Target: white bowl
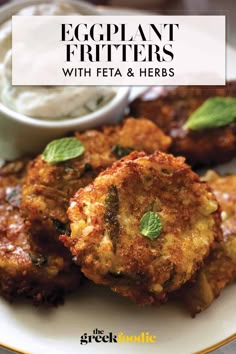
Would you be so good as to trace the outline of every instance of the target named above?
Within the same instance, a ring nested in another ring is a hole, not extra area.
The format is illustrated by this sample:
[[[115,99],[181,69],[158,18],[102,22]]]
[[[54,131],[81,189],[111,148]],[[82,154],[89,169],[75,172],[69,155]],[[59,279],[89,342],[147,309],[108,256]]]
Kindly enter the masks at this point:
[[[0,158],[8,160],[14,159],[24,155],[37,153],[43,150],[43,149],[48,142],[54,139],[76,130],[82,131],[89,128],[97,127],[103,124],[112,124],[116,123],[123,117],[125,109],[128,103],[130,89],[127,87],[115,87],[116,95],[106,105],[92,113],[81,117],[56,121],[47,121],[29,117],[14,111],[5,106],[0,101]],[[0,9],[0,24],[4,22],[21,9],[27,6],[43,3],[51,3],[51,0],[24,0],[20,1],[14,1]],[[94,6],[79,1],[67,0],[67,3],[73,4],[81,14],[88,15],[98,14]]]

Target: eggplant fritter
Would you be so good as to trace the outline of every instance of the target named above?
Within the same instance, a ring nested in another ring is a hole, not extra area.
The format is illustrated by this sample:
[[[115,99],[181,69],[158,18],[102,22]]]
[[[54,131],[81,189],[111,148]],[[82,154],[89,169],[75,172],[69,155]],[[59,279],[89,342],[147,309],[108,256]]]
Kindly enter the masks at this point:
[[[183,129],[184,124],[192,113],[203,104],[206,99],[217,96],[227,96],[236,97],[236,81],[230,82],[224,87],[208,87],[204,86],[200,87],[179,87],[174,89],[164,90],[160,93],[160,89],[155,98],[155,89],[146,93],[143,97],[136,100],[131,104],[131,114],[137,117],[145,116],[153,121],[168,135],[172,138],[171,152],[177,156],[184,156],[191,165],[195,166],[210,165],[217,164],[228,161],[236,155],[236,122],[224,127],[196,131],[192,131]]]
[[[223,240],[216,245],[206,260],[204,265],[197,274],[194,280],[187,283],[185,287],[181,290],[181,297],[189,310],[193,316],[207,308],[219,295],[222,289],[229,283],[235,280],[236,274],[236,191],[236,175],[222,176],[217,175],[214,171],[209,171],[204,179],[209,183],[222,209],[222,222]]]
[[[220,221],[220,215],[217,201],[207,185],[184,163],[184,158],[175,158],[171,155],[157,152],[149,156],[144,153],[133,152],[127,157],[113,164],[113,166],[100,174],[89,186],[79,190],[71,201],[68,213],[71,224],[71,236],[60,236],[61,241],[70,249],[75,261],[79,264],[84,275],[96,283],[109,285],[116,292],[131,299],[140,304],[160,303],[166,301],[167,293],[174,291],[187,281],[199,267],[214,241],[221,238]],[[154,240],[142,236],[139,227],[140,221],[144,214],[150,211],[157,213],[162,223],[162,231],[159,237]]]
[[[31,299],[37,305],[42,303],[55,305],[63,301],[64,294],[76,289],[78,287],[81,274],[79,268],[72,264],[70,253],[59,242],[48,240],[36,240],[31,237],[28,226],[21,214],[20,208],[21,200],[21,188],[23,183],[28,162],[27,160],[18,160],[18,161],[7,164],[0,169],[0,294],[9,301],[13,301],[15,298],[24,297]]]
[[[56,237],[63,233],[68,232],[68,218],[66,212],[69,204],[69,200],[79,188],[83,187],[92,182],[95,177],[102,171],[118,159],[128,154],[133,150],[143,150],[148,153],[152,153],[157,150],[166,151],[170,144],[170,138],[166,136],[155,124],[148,120],[129,118],[120,125],[116,126],[108,126],[100,130],[89,130],[82,134],[76,133],[76,137],[81,141],[85,149],[84,155],[66,162],[53,165],[43,161],[41,156],[35,159],[30,165],[26,179],[26,183],[23,189],[22,207],[26,216],[31,223],[31,229],[34,234],[46,234],[50,237]]]

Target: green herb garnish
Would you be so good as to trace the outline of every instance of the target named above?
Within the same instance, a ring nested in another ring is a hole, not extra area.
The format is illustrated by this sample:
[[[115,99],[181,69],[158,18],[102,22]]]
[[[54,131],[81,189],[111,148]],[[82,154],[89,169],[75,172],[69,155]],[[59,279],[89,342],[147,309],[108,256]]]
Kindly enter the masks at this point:
[[[58,234],[63,235],[68,235],[69,237],[70,233],[70,229],[69,227],[66,223],[62,223],[60,220],[52,218],[52,221],[56,231],[57,231]]]
[[[85,163],[84,168],[84,172],[89,172],[93,171],[93,166],[89,163]]]
[[[117,188],[115,185],[109,185],[105,201],[105,208],[104,219],[106,230],[112,242],[114,250],[115,253],[116,251],[117,242],[119,234],[120,228],[120,227],[118,219],[119,205],[119,196]]]
[[[47,258],[43,255],[40,254],[36,255],[29,254],[30,257],[33,264],[34,265],[37,267],[41,268],[43,266],[47,264]]]
[[[162,230],[162,224],[159,216],[157,213],[150,211],[146,213],[145,213],[141,219],[140,222],[139,228],[142,235],[151,239],[152,240],[156,239],[161,234]]]
[[[112,152],[117,158],[121,158],[126,156],[130,154],[130,153],[135,150],[134,149],[129,147],[124,147],[120,145],[116,145],[112,147]]]
[[[104,96],[99,96],[101,97],[98,97],[96,104],[98,106],[99,106],[103,103],[104,99]]]
[[[49,143],[45,149],[42,155],[42,159],[47,162],[53,164],[54,164],[72,159],[77,157],[83,154],[84,150],[84,148],[81,142],[77,139],[72,137],[73,138],[64,138],[55,140]]]
[[[233,122],[236,118],[236,98],[226,97],[214,97],[207,100],[191,115],[187,121],[184,126],[191,130],[198,130],[214,128],[225,126]]]

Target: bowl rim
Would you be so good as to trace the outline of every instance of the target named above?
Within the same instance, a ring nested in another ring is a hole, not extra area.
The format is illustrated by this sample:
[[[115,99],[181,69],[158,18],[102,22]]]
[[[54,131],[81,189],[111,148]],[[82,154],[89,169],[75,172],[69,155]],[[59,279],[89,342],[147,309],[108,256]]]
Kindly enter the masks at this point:
[[[99,108],[93,112],[79,117],[60,119],[56,119],[48,120],[40,118],[35,117],[27,116],[8,107],[1,102],[0,103],[0,114],[3,114],[9,119],[29,125],[33,126],[37,126],[43,128],[67,128],[69,129],[89,122],[98,120],[99,118],[118,106],[122,101],[128,98],[130,91],[130,87],[126,86],[117,86],[115,87],[111,86],[115,92],[115,96],[108,102],[103,106]],[[50,0],[12,0],[11,2],[4,5],[2,7],[0,15],[0,25],[2,24],[17,11],[31,5],[42,4],[51,4],[53,2]],[[66,3],[74,5],[79,9],[86,14],[97,15],[101,15],[101,12],[97,11],[95,6],[80,0],[67,0]],[[54,3],[60,3],[60,0],[55,0]],[[10,11],[12,14],[8,15]]]
[[[0,102],[0,113],[3,113],[9,119],[29,125],[34,126],[49,128],[72,128],[81,124],[88,123],[92,121],[95,121],[117,107],[122,102],[127,99],[128,104],[128,97],[130,92],[130,88],[126,86],[121,87],[115,87],[116,92],[114,97],[110,101],[100,108],[93,112],[80,117],[70,118],[55,120],[51,120],[39,119],[27,116],[11,109],[6,106]]]

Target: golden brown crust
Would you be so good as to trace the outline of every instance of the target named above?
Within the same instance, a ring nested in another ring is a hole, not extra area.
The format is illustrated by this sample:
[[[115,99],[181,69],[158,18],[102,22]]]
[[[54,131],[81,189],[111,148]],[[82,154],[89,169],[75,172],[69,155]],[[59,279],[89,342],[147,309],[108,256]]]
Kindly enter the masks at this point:
[[[177,156],[185,156],[190,164],[195,166],[217,164],[228,161],[236,155],[236,124],[234,123],[224,127],[199,131],[188,131],[183,129],[183,125],[191,114],[208,98],[218,96],[229,96],[236,97],[236,82],[229,82],[226,87],[196,87],[198,86],[179,87],[175,89],[166,90],[156,98],[150,92],[133,102],[131,106],[131,112],[135,117],[144,116],[153,121],[167,134],[172,138],[171,152]]]
[[[12,301],[19,297],[26,297],[32,299],[35,305],[44,304],[54,305],[63,301],[64,294],[78,288],[80,277],[80,271],[78,267],[72,265],[71,258],[69,254],[63,246],[58,242],[47,240],[47,242],[42,239],[39,241],[31,237],[28,224],[21,215],[20,207],[21,201],[21,188],[23,183],[28,162],[27,160],[20,160],[6,164],[0,170],[0,294],[10,301]]]
[[[129,153],[130,149],[141,150],[151,153],[157,150],[166,151],[170,145],[171,140],[151,121],[144,119],[137,120],[133,118],[129,118],[120,125],[104,127],[101,131],[97,130],[89,130],[84,133],[76,133],[76,137],[82,142],[85,148],[85,152],[81,157],[62,163],[55,165],[51,165],[42,160],[41,155],[30,164],[26,179],[26,183],[23,189],[23,197],[22,206],[28,219],[31,223],[31,229],[35,234],[39,234],[43,231],[52,237],[57,236],[67,231],[67,224],[68,220],[66,212],[70,198],[79,188],[83,187],[92,182],[95,177],[119,158],[123,148]],[[117,152],[114,148],[118,148]]]
[[[130,298],[140,304],[160,303],[166,300],[167,294],[178,288],[189,279],[206,257],[213,242],[221,237],[218,205],[215,198],[205,183],[200,181],[198,176],[184,162],[184,158],[175,158],[171,155],[158,152],[149,156],[144,153],[133,152],[127,157],[115,163],[95,179],[93,183],[83,189],[79,190],[71,201],[68,212],[71,223],[71,237],[64,236],[60,238],[70,250],[86,276],[95,282],[108,285],[115,291]],[[163,227],[161,235],[155,240],[142,236],[139,229],[139,224],[142,217],[147,211],[155,211],[161,219]]]
[[[222,222],[223,240],[217,244],[215,246],[206,260],[203,266],[191,282],[187,283],[185,287],[181,290],[180,295],[183,301],[192,315],[193,316],[209,307],[214,300],[218,297],[221,291],[226,285],[234,280],[236,276],[236,200],[236,175],[221,176],[210,170],[203,179],[207,180],[220,204],[222,211]]]

